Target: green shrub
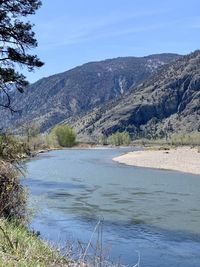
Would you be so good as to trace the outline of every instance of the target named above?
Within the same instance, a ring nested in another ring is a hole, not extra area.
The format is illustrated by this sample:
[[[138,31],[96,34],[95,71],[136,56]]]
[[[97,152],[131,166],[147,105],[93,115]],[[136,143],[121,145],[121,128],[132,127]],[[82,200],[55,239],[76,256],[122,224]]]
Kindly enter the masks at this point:
[[[117,132],[113,134],[108,138],[109,145],[110,144],[116,146],[125,145],[129,145],[131,143],[131,139],[129,133],[127,132]]]
[[[53,130],[53,135],[54,133],[56,137],[59,145],[63,147],[73,147],[71,146],[75,145],[76,140],[76,136],[72,128],[71,128],[67,125],[58,125],[60,126],[56,126]]]

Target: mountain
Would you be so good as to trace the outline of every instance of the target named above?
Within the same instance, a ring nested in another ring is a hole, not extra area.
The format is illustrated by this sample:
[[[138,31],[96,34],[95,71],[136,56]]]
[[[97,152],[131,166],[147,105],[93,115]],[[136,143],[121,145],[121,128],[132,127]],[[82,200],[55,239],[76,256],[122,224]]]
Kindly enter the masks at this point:
[[[147,79],[156,71],[165,64],[168,64],[181,56],[174,54],[162,54],[158,55],[153,55],[145,57],[130,57],[111,59],[98,62],[91,62],[75,68],[71,70],[42,79],[31,85],[27,88],[23,94],[14,91],[11,96],[14,109],[20,111],[11,115],[9,111],[0,110],[1,117],[4,119],[0,121],[0,128],[12,127],[17,127],[22,124],[33,121],[39,122],[41,126],[41,131],[45,131],[64,120],[76,116],[80,116],[98,107],[103,106],[108,102],[121,96],[125,96],[131,88],[135,88],[139,84]]]
[[[164,66],[145,81],[135,87],[130,88],[130,93],[117,101],[110,103],[87,114],[80,119],[67,120],[67,122],[74,126],[79,135],[86,136],[93,136],[94,139],[103,134],[108,135],[117,131],[128,131],[133,137],[138,136],[147,136],[163,137],[167,134],[177,132],[185,132],[200,131],[200,50],[180,58],[170,64]]]

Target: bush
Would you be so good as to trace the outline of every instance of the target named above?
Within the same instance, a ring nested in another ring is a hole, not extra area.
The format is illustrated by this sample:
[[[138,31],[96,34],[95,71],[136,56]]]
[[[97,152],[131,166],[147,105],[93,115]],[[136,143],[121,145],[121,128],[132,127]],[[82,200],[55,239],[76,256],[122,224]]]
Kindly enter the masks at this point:
[[[20,165],[18,163],[18,159],[20,159],[20,155],[27,152],[27,148],[25,144],[17,139],[10,135],[2,134],[0,137],[0,217],[8,218],[11,219],[24,220],[26,215],[26,195],[25,190],[20,183],[19,176]]]
[[[117,132],[113,134],[108,138],[109,145],[110,144],[111,144],[115,146],[125,145],[129,145],[131,143],[131,139],[129,133],[127,132]]]
[[[11,135],[4,134],[0,135],[0,159],[10,162],[16,161],[20,155],[25,154],[29,154],[30,152],[28,146],[24,143],[18,140],[14,137]]]
[[[22,185],[20,183],[19,177],[19,173],[15,167],[14,167],[9,163],[1,160],[0,163],[0,217],[3,217],[9,219],[13,219],[22,221],[25,219],[26,215],[26,192]]]
[[[76,140],[76,136],[72,128],[71,128],[67,125],[58,125],[60,126],[56,126],[53,130],[53,134],[54,133],[57,139],[59,145],[63,147],[73,147],[71,146],[75,145]]]

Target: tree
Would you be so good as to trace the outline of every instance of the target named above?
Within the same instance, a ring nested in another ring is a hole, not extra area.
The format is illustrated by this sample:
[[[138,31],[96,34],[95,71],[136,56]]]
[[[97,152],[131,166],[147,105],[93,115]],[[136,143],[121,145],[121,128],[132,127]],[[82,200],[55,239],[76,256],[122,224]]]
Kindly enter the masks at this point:
[[[71,147],[75,144],[76,138],[76,136],[72,128],[71,128],[67,125],[58,125],[60,126],[56,126],[53,130],[53,134],[54,133],[57,139],[59,145],[63,147]]]
[[[102,145],[107,145],[108,144],[108,140],[106,139],[108,139],[106,135],[102,134],[99,139],[99,143]]]
[[[124,145],[128,146],[131,142],[131,140],[130,136],[128,132],[115,132],[117,133],[113,133],[108,139],[109,143],[112,145],[117,146]]]
[[[25,123],[22,127],[23,135],[26,137],[28,145],[31,139],[32,138],[37,137],[37,136],[40,132],[40,127],[39,123],[38,123],[34,121],[33,122]]]
[[[15,89],[22,93],[24,89],[28,84],[25,76],[21,73],[16,70],[17,66],[20,67],[24,67],[30,71],[34,70],[36,67],[40,67],[44,64],[40,60],[36,55],[29,54],[29,50],[33,48],[37,47],[37,40],[35,39],[35,35],[32,29],[33,25],[29,21],[25,21],[25,18],[30,15],[35,14],[35,12],[41,5],[41,0],[0,0],[0,101],[1,99],[0,106],[8,108],[12,111],[14,111],[11,104],[10,94],[10,90]]]
[[[37,47],[37,41],[34,33],[32,30],[33,25],[25,18],[30,15],[35,14],[35,12],[41,5],[41,0],[0,0],[0,106],[14,111],[11,102],[10,94],[11,90],[17,90],[22,93],[24,89],[28,84],[26,77],[21,73],[16,70],[24,67],[29,71],[31,71],[38,67],[41,67],[43,64],[37,56],[29,53],[30,49]],[[19,172],[22,167],[17,165],[18,161],[18,156],[23,153],[26,148],[23,144],[15,140],[11,135],[0,135],[0,217],[19,219],[24,219],[26,212],[26,198],[25,189],[21,184],[19,177]]]

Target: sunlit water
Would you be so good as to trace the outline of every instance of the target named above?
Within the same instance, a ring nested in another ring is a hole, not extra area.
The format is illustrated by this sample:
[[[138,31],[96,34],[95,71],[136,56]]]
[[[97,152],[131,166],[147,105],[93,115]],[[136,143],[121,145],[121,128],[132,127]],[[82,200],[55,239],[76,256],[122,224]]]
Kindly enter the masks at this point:
[[[27,177],[23,182],[30,190],[30,202],[35,211],[35,215],[32,222],[31,227],[40,232],[43,238],[64,246],[68,240],[78,240],[85,243],[89,240],[95,226],[99,219],[104,219],[103,236],[105,250],[109,251],[111,259],[119,260],[124,264],[131,266],[137,261],[139,250],[141,257],[141,267],[173,266],[190,267],[200,267],[200,176],[171,171],[167,171],[133,167],[126,166],[112,161],[112,158],[123,153],[127,149],[106,149],[104,150],[66,150],[49,152],[27,163]]]

